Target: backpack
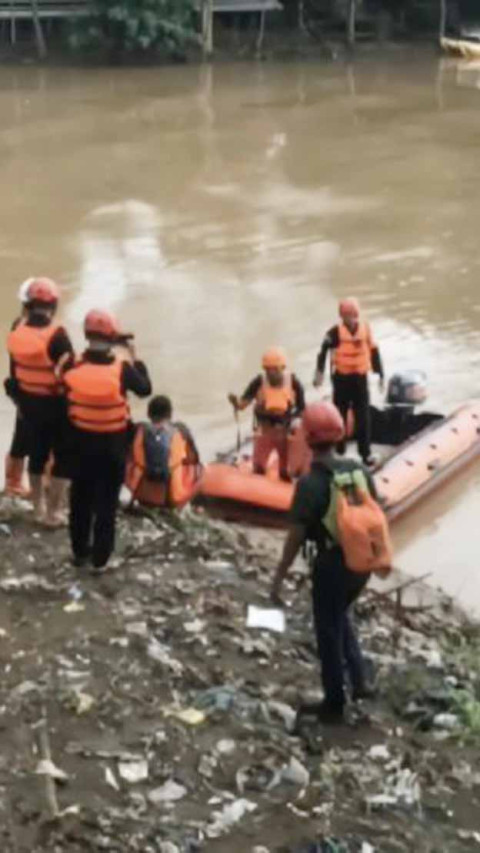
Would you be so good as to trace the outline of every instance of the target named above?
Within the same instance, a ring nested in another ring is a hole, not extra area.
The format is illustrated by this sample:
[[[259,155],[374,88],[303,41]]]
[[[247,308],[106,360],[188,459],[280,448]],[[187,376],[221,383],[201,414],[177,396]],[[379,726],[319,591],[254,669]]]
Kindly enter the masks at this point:
[[[323,521],[323,525],[332,541],[341,547],[346,565],[352,571],[358,573],[376,572],[385,577],[392,569],[393,552],[387,519],[382,509],[370,493],[366,476],[360,467],[349,471],[331,466],[331,493],[329,506]]]
[[[145,459],[146,479],[156,483],[168,484],[170,477],[170,450],[173,434],[173,430],[162,428],[157,428],[150,424],[144,426],[144,449]]]

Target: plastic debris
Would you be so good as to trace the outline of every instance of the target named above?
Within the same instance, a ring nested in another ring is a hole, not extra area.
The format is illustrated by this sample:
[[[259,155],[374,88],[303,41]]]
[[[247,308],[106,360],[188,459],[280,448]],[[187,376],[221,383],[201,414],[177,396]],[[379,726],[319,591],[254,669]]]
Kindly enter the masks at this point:
[[[148,656],[153,660],[161,664],[170,670],[175,675],[179,677],[183,672],[183,665],[178,661],[171,657],[170,650],[167,646],[160,643],[155,638],[151,638],[148,644],[147,651]]]
[[[185,724],[193,726],[199,725],[205,721],[206,717],[203,712],[195,708],[178,709],[172,708],[166,708],[164,711],[164,715],[168,717],[172,716]]]
[[[242,798],[225,805],[222,811],[215,811],[212,815],[212,821],[206,828],[206,835],[210,838],[215,838],[220,836],[227,832],[233,826],[241,820],[244,816],[253,812],[257,809],[257,805],[246,799]]]
[[[259,628],[280,633],[285,633],[285,615],[283,610],[275,608],[260,608],[249,604],[247,614],[247,628]]]
[[[404,768],[397,771],[388,777],[386,781],[384,792],[380,794],[367,797],[366,800],[367,807],[374,809],[379,809],[387,807],[400,806],[411,808],[418,806],[420,802],[421,792],[417,774],[408,768]]]
[[[108,785],[117,791],[121,790],[119,784],[112,770],[108,766],[105,770],[105,780]]]
[[[433,721],[433,725],[437,728],[447,730],[449,731],[458,728],[460,725],[460,721],[457,715],[452,713],[440,713],[435,715]]]
[[[63,607],[64,612],[69,613],[76,613],[81,612],[85,610],[85,605],[81,604],[77,601],[72,601]]]
[[[198,773],[205,778],[209,779],[213,778],[214,772],[218,764],[217,758],[213,755],[206,754],[201,756],[198,766]]]
[[[184,786],[171,779],[167,781],[164,785],[149,792],[148,799],[151,804],[156,806],[161,804],[175,802],[185,797],[188,792]]]
[[[118,771],[121,778],[130,784],[134,784],[148,779],[149,772],[148,769],[148,763],[144,758],[139,760],[125,761],[118,762]]]
[[[64,783],[68,781],[68,774],[59,768],[49,759],[43,759],[38,764],[35,770],[35,774],[38,775],[48,776],[58,782]]]
[[[236,742],[232,739],[223,739],[218,741],[215,748],[216,752],[222,755],[231,755],[236,749]]]
[[[172,842],[168,841],[160,842],[159,853],[181,853],[180,849],[177,845]]]
[[[0,583],[0,589],[5,592],[11,592],[37,589],[48,592],[56,592],[56,587],[40,575],[32,574],[26,574],[20,577],[16,577],[4,578]]]
[[[286,782],[304,788],[308,786],[310,782],[310,773],[298,759],[292,756],[289,763],[283,767],[280,773],[279,781]]]
[[[71,585],[68,591],[68,596],[74,601],[80,601],[84,596],[84,592],[82,588],[78,582]]]
[[[287,732],[293,732],[296,724],[297,716],[297,712],[290,706],[285,703],[274,701],[270,701],[266,703],[268,711],[282,719]]]
[[[94,697],[86,693],[80,692],[82,691],[77,691],[76,694],[77,702],[77,706],[76,711],[78,715],[81,715],[89,712],[92,708],[95,703]]]
[[[390,760],[391,756],[390,752],[387,746],[383,744],[379,744],[373,746],[369,749],[367,754],[369,758],[375,761],[383,762],[387,762]]]
[[[148,627],[146,621],[140,621],[138,622],[133,622],[129,623],[125,626],[125,630],[128,635],[138,636],[144,638],[148,638]]]
[[[184,624],[184,628],[187,633],[197,634],[203,631],[206,627],[206,623],[204,620],[196,619],[192,621]]]

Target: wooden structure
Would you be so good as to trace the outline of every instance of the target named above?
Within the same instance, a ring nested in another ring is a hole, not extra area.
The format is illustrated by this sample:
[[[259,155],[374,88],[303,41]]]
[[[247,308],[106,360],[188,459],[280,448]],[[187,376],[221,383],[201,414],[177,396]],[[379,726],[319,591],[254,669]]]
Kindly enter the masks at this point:
[[[31,20],[33,23],[38,52],[41,58],[45,57],[47,52],[46,43],[43,31],[42,21],[76,17],[87,14],[89,2],[78,0],[0,0],[0,22],[9,24],[10,32],[10,40],[13,45],[16,41],[16,26],[18,20]]]
[[[266,13],[269,11],[281,10],[283,7],[278,0],[201,0],[202,20],[202,37],[203,51],[206,58],[210,57],[213,53],[214,46],[213,41],[213,20],[216,13],[224,13],[236,14],[256,12],[260,14],[260,23],[257,41],[257,52],[261,50],[265,32]]]
[[[16,40],[16,25],[19,20],[29,20],[33,23],[39,56],[44,57],[47,51],[42,22],[46,20],[65,19],[88,14],[89,0],[0,0],[0,23],[9,25],[10,41],[14,44]],[[257,51],[262,47],[265,30],[266,12],[273,10],[279,10],[283,8],[279,0],[197,0],[201,16],[202,41],[204,56],[211,56],[213,52],[213,19],[215,14],[220,13],[225,14],[260,13],[260,24],[257,42]]]

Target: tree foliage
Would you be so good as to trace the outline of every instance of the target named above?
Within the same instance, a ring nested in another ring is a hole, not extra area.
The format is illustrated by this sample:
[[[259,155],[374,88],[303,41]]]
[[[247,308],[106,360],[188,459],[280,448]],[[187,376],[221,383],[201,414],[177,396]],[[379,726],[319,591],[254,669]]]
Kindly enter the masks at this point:
[[[70,38],[73,49],[105,52],[112,57],[121,57],[130,54],[154,52],[160,50],[172,54],[178,54],[184,51],[189,42],[197,41],[195,29],[195,0],[91,0],[91,10],[87,16],[76,21]]]

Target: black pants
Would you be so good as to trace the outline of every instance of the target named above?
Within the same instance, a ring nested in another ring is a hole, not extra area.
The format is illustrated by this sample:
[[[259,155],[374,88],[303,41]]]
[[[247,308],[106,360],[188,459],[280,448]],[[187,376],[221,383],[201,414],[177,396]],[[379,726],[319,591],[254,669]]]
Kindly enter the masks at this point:
[[[75,459],[70,496],[70,517],[69,522],[71,545],[76,558],[85,558],[91,554],[93,566],[99,568],[106,564],[114,548],[116,515],[120,490],[122,485],[124,476],[125,460],[123,456],[103,454],[99,456],[80,456]]]
[[[367,582],[369,575],[355,574],[346,568],[341,550],[337,548],[332,548],[317,557],[314,565],[313,576],[313,611],[318,651],[322,669],[322,680],[326,702],[332,709],[339,710],[343,708],[345,702],[344,679],[344,660],[346,665],[353,691],[365,688],[365,677],[364,664],[357,637],[348,612],[349,607],[358,596]]]
[[[52,476],[60,478],[68,478],[68,463],[65,442],[67,431],[67,424],[65,404],[62,398],[43,398],[25,394],[20,398],[19,413],[24,422],[22,429],[26,431],[24,437],[28,442],[28,453],[29,459],[28,470],[30,475],[43,475],[49,457],[53,456]]]
[[[26,421],[17,410],[14,431],[10,448],[9,455],[13,458],[22,460],[29,455],[30,430]]]
[[[367,375],[353,374],[345,375],[333,374],[333,400],[340,412],[345,423],[347,419],[348,409],[352,408],[355,420],[355,428],[359,455],[365,461],[370,455],[370,436],[371,430],[370,421],[368,379]],[[340,452],[344,448],[344,444],[339,447]]]

